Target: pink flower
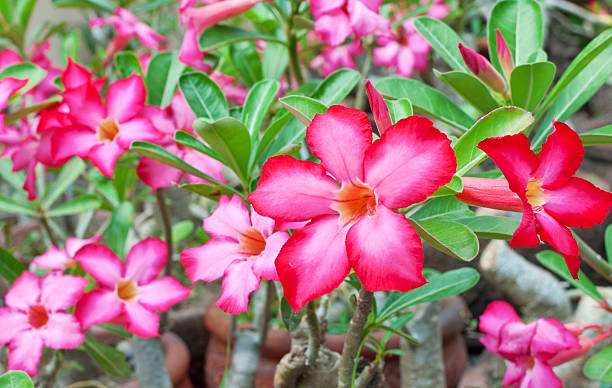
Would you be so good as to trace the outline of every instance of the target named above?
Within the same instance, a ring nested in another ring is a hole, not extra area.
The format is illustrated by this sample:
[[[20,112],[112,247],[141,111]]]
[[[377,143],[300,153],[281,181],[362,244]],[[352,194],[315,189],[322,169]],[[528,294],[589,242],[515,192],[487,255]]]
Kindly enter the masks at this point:
[[[0,80],[0,130],[4,127],[4,115],[1,111],[7,108],[10,97],[11,97],[27,84],[28,80],[23,80],[10,77],[7,77]]]
[[[127,330],[138,336],[146,338],[158,336],[159,316],[153,311],[167,311],[169,307],[186,298],[191,293],[189,289],[170,276],[155,279],[163,270],[167,260],[167,245],[159,238],[148,238],[133,246],[128,254],[124,264],[108,247],[98,244],[87,245],[79,250],[74,259],[96,280],[98,288],[86,294],[76,305],[75,314],[85,329],[91,326],[110,321],[124,315]]]
[[[499,30],[500,29],[496,29],[496,49],[498,58],[507,81],[510,82],[510,78],[512,71],[514,68],[514,64],[513,60],[512,55],[507,44]]]
[[[306,303],[334,290],[353,269],[368,291],[397,290],[404,292],[419,287],[426,282],[422,275],[423,254],[421,240],[404,215],[393,211],[422,201],[451,179],[456,169],[456,161],[448,138],[437,130],[429,120],[415,116],[401,120],[383,132],[379,140],[372,143],[372,129],[367,115],[359,110],[336,105],[329,108],[326,114],[317,114],[307,129],[306,139],[314,155],[321,160],[321,164],[298,160],[288,156],[272,157],[264,164],[257,189],[248,198],[258,213],[273,218],[278,222],[313,220],[304,227],[295,231],[282,249],[276,261],[276,266],[286,298],[295,311],[300,310]]]
[[[363,49],[360,39],[356,39],[347,45],[335,46],[328,46],[323,48],[322,53],[313,59],[310,65],[314,68],[319,68],[319,72],[322,77],[326,77],[335,71],[340,68],[347,68],[356,69],[355,58],[362,53]]]
[[[134,15],[126,9],[119,7],[114,14],[107,18],[93,18],[90,23],[91,28],[102,25],[110,24],[117,30],[117,36],[112,40],[107,49],[105,63],[127,45],[132,38],[138,38],[142,44],[146,47],[156,50],[160,50],[160,43],[166,39],[146,24],[142,22]]]
[[[428,62],[427,55],[430,49],[428,42],[418,33],[413,24],[413,19],[407,19],[398,29],[395,33],[389,36],[385,36],[378,39],[377,43],[379,47],[376,47],[373,52],[374,58],[374,64],[391,68],[395,67],[396,72],[400,75],[406,77],[411,77],[414,70],[420,71],[424,71],[427,67]]]
[[[489,351],[512,362],[507,370],[502,384],[505,388],[511,386],[529,388],[543,387],[552,388],[562,388],[562,383],[553,371],[553,367],[588,353],[594,344],[609,337],[610,331],[603,331],[598,325],[582,326],[575,324],[564,325],[555,319],[547,318],[539,319],[535,322],[523,323],[512,307],[508,303],[501,301],[496,301],[489,304],[480,319],[479,329],[486,334],[480,341]],[[588,328],[597,328],[602,334],[595,338],[577,337]]]
[[[604,221],[612,206],[612,193],[601,190],[586,180],[573,176],[580,166],[583,158],[584,148],[578,135],[566,124],[554,121],[554,133],[549,135],[538,156],[531,150],[528,138],[523,134],[486,139],[478,145],[495,163],[507,179],[508,191],[501,182],[495,181],[490,186],[493,192],[485,196],[481,193],[488,191],[488,181],[464,178],[464,191],[456,197],[467,203],[507,210],[521,211],[515,196],[518,196],[522,205],[523,217],[520,226],[514,233],[510,242],[511,247],[526,246],[536,246],[540,244],[540,238],[564,256],[568,268],[573,277],[577,278],[580,265],[578,246],[568,227],[578,227],[589,228]],[[488,197],[495,197],[495,201],[487,202]]]
[[[203,221],[203,227],[213,238],[202,246],[185,250],[180,254],[181,261],[186,270],[187,275],[194,284],[198,279],[209,282],[223,277],[222,294],[216,305],[224,311],[231,314],[238,314],[248,310],[249,295],[259,287],[261,279],[278,280],[274,262],[281,248],[290,236],[284,232],[274,232],[275,224],[274,220],[260,215],[252,209],[250,216],[248,211],[240,197],[234,196],[231,200],[224,195],[220,200],[217,208],[213,214]]]
[[[29,92],[33,97],[34,103],[42,102],[57,94],[58,90],[54,83],[55,80],[62,72],[61,68],[54,66],[49,59],[46,54],[50,47],[49,41],[45,41],[43,42],[35,42],[30,49],[30,53],[29,54],[31,62],[39,66],[47,72],[45,78],[34,88]]]
[[[58,249],[55,245],[51,245],[50,249],[33,260],[32,264],[39,268],[60,271],[62,272],[68,268],[76,266],[75,255],[81,248],[87,245],[100,242],[101,235],[97,235],[88,239],[82,239],[71,237],[66,240],[65,247],[64,249]]]
[[[181,93],[177,92],[174,96],[170,105],[164,109],[151,106],[144,107],[143,115],[149,118],[157,130],[165,136],[156,143],[161,145],[168,151],[195,167],[220,181],[225,182],[223,175],[223,164],[212,158],[190,148],[180,145],[174,141],[174,134],[180,130],[188,132],[199,139],[199,136],[193,132],[192,125],[196,118]],[[184,175],[188,183],[202,183],[207,182],[198,177],[188,174],[149,158],[142,157],[137,168],[137,173],[140,179],[154,190],[161,187],[169,187],[180,182]]]
[[[178,58],[181,62],[197,70],[209,73],[212,69],[210,65],[204,61],[205,53],[199,49],[199,37],[202,32],[197,28],[193,22],[189,22],[181,46]]]
[[[237,102],[238,104],[243,105],[245,101],[248,94],[248,90],[234,84],[235,80],[233,77],[223,74],[219,72],[215,72],[210,75],[211,79],[217,83],[217,84],[222,90],[227,99],[233,100]]]
[[[315,21],[315,30],[320,39],[324,42],[333,46],[337,46],[341,44],[350,36],[354,34],[358,37],[374,34],[385,35],[389,34],[390,22],[378,13],[383,0],[310,0],[311,12]]]
[[[504,93],[506,90],[506,84],[503,78],[486,58],[473,50],[458,43],[459,50],[466,64],[472,73],[493,90],[499,93]]]
[[[88,283],[87,279],[81,277],[64,275],[57,273],[48,274],[44,278],[40,279],[30,272],[26,271],[14,282],[5,297],[5,303],[7,307],[0,307],[0,345],[9,344],[8,370],[21,370],[32,376],[37,374],[37,366],[41,357],[43,347],[58,349],[73,349],[84,341],[85,336],[78,322],[73,315],[69,314],[65,310],[72,306],[82,297],[84,290]]]
[[[153,141],[159,139],[162,135],[158,133],[148,119],[139,116],[144,106],[146,97],[146,90],[141,76],[133,75],[128,78],[119,80],[110,85],[104,104],[94,84],[88,83],[78,88],[67,91],[64,96],[76,125],[56,131],[52,138],[52,147],[55,157],[59,159],[75,155],[84,158],[88,158],[106,177],[112,177],[114,166],[118,157],[128,149],[133,141],[139,140],[146,141]],[[84,96],[83,100],[77,100],[76,96]]]

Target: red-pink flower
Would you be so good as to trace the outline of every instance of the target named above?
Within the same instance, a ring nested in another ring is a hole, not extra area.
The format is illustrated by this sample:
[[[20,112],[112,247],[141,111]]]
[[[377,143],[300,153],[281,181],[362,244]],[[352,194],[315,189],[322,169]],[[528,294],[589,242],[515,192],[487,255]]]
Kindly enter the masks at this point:
[[[127,330],[141,337],[147,338],[158,336],[159,316],[154,311],[167,311],[169,307],[186,298],[190,294],[190,289],[182,285],[175,279],[170,276],[155,279],[163,270],[168,258],[166,243],[157,238],[148,238],[133,246],[128,254],[124,264],[108,247],[100,244],[90,244],[80,249],[75,256],[75,260],[96,280],[98,288],[86,294],[76,305],[75,314],[85,329],[91,326],[121,318],[125,319]]]
[[[475,75],[483,82],[493,90],[499,93],[504,93],[506,90],[506,84],[503,78],[493,66],[485,57],[473,50],[458,43],[458,46],[465,63],[473,74]]]
[[[304,227],[295,231],[282,249],[276,261],[276,266],[287,300],[296,311],[302,308],[306,303],[334,290],[353,269],[368,291],[397,290],[404,292],[422,285],[426,282],[422,274],[423,257],[421,240],[404,215],[392,211],[423,201],[451,179],[456,169],[456,161],[448,138],[437,130],[429,120],[415,116],[401,120],[382,133],[380,139],[372,143],[372,129],[367,115],[360,110],[332,105],[326,114],[317,114],[307,129],[306,139],[311,150],[322,164],[298,160],[288,156],[272,157],[264,164],[257,189],[248,198],[258,213],[282,221],[312,221]]]
[[[14,95],[20,89],[26,85],[28,81],[9,77],[0,80],[0,131],[4,128],[4,115],[1,111],[7,108],[10,97]]]
[[[202,246],[184,250],[181,254],[181,261],[192,283],[201,280],[209,282],[223,277],[222,294],[216,305],[229,314],[238,314],[248,310],[249,295],[259,287],[261,279],[279,280],[274,263],[279,251],[289,237],[286,232],[275,232],[275,222],[270,218],[261,216],[251,208],[251,216],[240,197],[234,196],[231,200],[224,195],[220,200],[217,208],[213,214],[203,221],[203,227],[213,238]]]
[[[88,282],[85,278],[54,273],[46,275],[42,280],[30,272],[26,271],[14,282],[5,297],[5,303],[7,307],[0,307],[0,346],[9,343],[8,369],[13,370],[21,370],[32,376],[37,374],[37,366],[41,357],[43,347],[58,349],[73,349],[84,341],[85,336],[76,318],[64,310],[74,305],[82,296]]]
[[[319,72],[322,77],[326,77],[333,72],[340,68],[356,68],[355,58],[362,53],[363,49],[360,39],[354,39],[351,43],[339,46],[328,46],[323,48],[322,53],[313,59],[310,64],[312,68],[319,68]]]
[[[143,115],[149,118],[157,130],[165,136],[156,143],[161,145],[169,152],[175,155],[201,171],[220,181],[224,182],[222,163],[210,157],[192,149],[181,145],[174,141],[174,134],[180,130],[188,132],[197,137],[199,136],[193,132],[192,125],[196,118],[181,93],[177,92],[174,96],[170,105],[164,109],[148,105],[143,111]],[[180,182],[184,175],[188,183],[202,183],[207,182],[198,177],[188,174],[149,158],[142,157],[137,168],[137,173],[140,179],[154,190],[161,187],[168,187]]]
[[[32,262],[37,268],[59,271],[63,271],[68,268],[76,266],[75,255],[81,248],[87,245],[100,242],[101,235],[97,235],[88,239],[81,239],[73,237],[67,238],[64,249],[60,249],[53,245],[43,254],[35,258]]]
[[[562,388],[562,381],[554,374],[553,367],[588,353],[594,344],[609,337],[610,331],[603,331],[598,325],[582,326],[575,324],[564,325],[555,319],[547,318],[539,319],[535,322],[523,323],[512,307],[508,303],[501,301],[495,301],[488,305],[480,320],[479,329],[486,334],[480,341],[489,351],[512,362],[506,372],[503,382],[503,387],[532,388],[540,387],[553,388]],[[599,329],[601,335],[595,338],[579,337],[585,330],[591,328]]]
[[[140,116],[145,103],[146,95],[146,90],[141,76],[133,75],[128,78],[119,80],[110,85],[104,103],[94,84],[88,83],[78,88],[69,90],[63,94],[70,109],[70,114],[76,125],[56,131],[52,138],[52,147],[55,157],[59,159],[75,155],[84,158],[90,159],[97,168],[107,177],[112,177],[114,166],[118,157],[128,149],[133,141],[154,141],[163,136],[157,132],[149,120]],[[77,96],[83,96],[83,100],[78,100]]]
[[[513,235],[510,243],[511,247],[539,245],[541,239],[563,255],[572,276],[577,279],[580,264],[578,247],[568,227],[580,227],[589,228],[604,221],[612,206],[612,193],[601,190],[586,180],[573,176],[582,163],[584,148],[578,135],[566,123],[554,122],[554,131],[543,144],[541,153],[537,155],[531,150],[528,138],[523,134],[486,139],[478,145],[495,163],[507,179],[509,191],[496,181],[491,187],[495,200],[489,203],[482,193],[487,191],[487,181],[464,178],[464,192],[456,197],[464,202],[507,210],[519,210],[516,195],[522,204],[523,217],[520,225]],[[471,201],[474,197],[480,201]]]

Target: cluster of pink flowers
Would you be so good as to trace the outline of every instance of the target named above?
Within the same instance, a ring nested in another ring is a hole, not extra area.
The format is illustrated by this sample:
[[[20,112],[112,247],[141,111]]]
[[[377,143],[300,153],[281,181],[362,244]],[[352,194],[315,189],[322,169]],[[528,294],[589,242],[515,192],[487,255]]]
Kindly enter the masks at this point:
[[[185,287],[169,275],[158,279],[167,261],[167,246],[162,240],[149,238],[134,245],[127,256],[125,264],[107,247],[98,243],[100,236],[85,240],[70,238],[66,241],[65,249],[61,250],[54,246],[47,252],[34,260],[33,264],[38,267],[53,270],[41,279],[27,270],[14,282],[5,297],[6,307],[0,308],[0,345],[9,344],[9,370],[22,370],[31,375],[36,375],[43,347],[55,349],[73,349],[85,340],[84,330],[93,325],[108,322],[125,324],[128,331],[145,338],[159,335],[159,317],[154,311],[166,311],[171,306],[186,298],[190,292],[190,288]],[[77,263],[96,280],[97,289],[84,293],[89,281],[84,277],[63,274],[65,269],[76,267]],[[66,311],[75,305],[74,315]]]

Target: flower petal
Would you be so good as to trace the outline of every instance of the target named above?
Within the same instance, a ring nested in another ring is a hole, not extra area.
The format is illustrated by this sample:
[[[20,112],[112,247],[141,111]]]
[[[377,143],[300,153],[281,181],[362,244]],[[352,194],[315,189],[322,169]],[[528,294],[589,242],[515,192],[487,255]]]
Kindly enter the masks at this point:
[[[119,80],[110,85],[107,95],[106,100],[108,108],[108,116],[120,123],[122,123],[134,117],[144,106],[146,98],[146,91],[144,83],[141,77],[135,74],[127,78]]]
[[[37,375],[37,367],[42,355],[43,341],[37,330],[28,330],[21,333],[12,341],[9,347],[8,364],[8,370],[21,370],[31,376]]]
[[[369,102],[377,127],[380,134],[383,134],[386,130],[393,125],[391,119],[388,107],[379,92],[375,88],[369,80],[366,83],[366,91],[368,96]]]
[[[179,183],[183,175],[183,172],[179,170],[147,157],[141,158],[136,170],[138,177],[154,191],[162,187],[170,187],[177,183]]]
[[[245,311],[248,311],[249,295],[259,287],[261,279],[255,274],[250,261],[246,260],[236,260],[228,266],[223,277],[222,288],[222,294],[216,304],[221,310],[229,314],[239,314]]]
[[[542,146],[542,150],[539,156],[539,164],[537,168],[533,173],[534,177],[539,180],[544,188],[552,190],[556,189],[565,184],[570,177],[574,175],[582,163],[584,152],[584,148],[578,134],[567,125],[561,122],[553,121],[554,130],[548,137],[546,141]]]
[[[506,372],[502,384],[503,387],[517,386],[517,387],[521,385],[521,381],[525,378],[527,372],[525,368],[514,363],[510,363]]]
[[[81,326],[78,320],[71,314],[63,312],[58,312],[56,313],[49,314],[49,320],[45,326],[39,329],[40,335],[42,337],[45,347],[56,349],[72,349],[84,342],[85,335],[81,330]]]
[[[266,237],[270,236],[273,232],[275,227],[275,221],[271,218],[260,215],[256,212],[252,205],[251,206],[250,211],[251,209],[250,218],[252,227],[259,231],[262,235],[262,236]]]
[[[367,114],[357,109],[335,105],[330,107],[326,113],[316,115],[307,129],[307,142],[314,155],[321,160],[322,166],[334,176],[339,182],[353,182],[357,179],[363,181],[363,162],[365,153],[372,142],[372,129]]]
[[[366,183],[372,187],[381,202],[390,209],[405,207],[424,200],[441,186],[449,182],[456,171],[456,160],[448,138],[434,127],[432,122],[424,118],[412,116],[401,120],[386,131],[366,152],[364,164]]]
[[[202,246],[183,250],[180,255],[181,264],[185,267],[187,275],[193,284],[200,279],[207,282],[213,281],[223,276],[224,271],[230,263],[241,256],[239,252],[239,244],[235,242],[221,239],[213,238]]]
[[[61,250],[56,247],[53,244],[48,251],[37,257],[31,263],[38,268],[45,269],[54,270],[58,270],[63,271],[68,263],[70,262],[70,257],[66,254],[65,250]]]
[[[263,166],[257,189],[249,195],[248,199],[259,214],[270,217],[278,221],[305,221],[321,215],[336,213],[331,208],[334,192],[340,188],[326,173],[325,169],[319,164],[311,162],[297,160],[289,156],[277,156],[269,159]]]
[[[100,143],[99,139],[95,132],[85,127],[70,127],[66,128],[61,128],[55,131],[51,138],[51,151],[54,159],[58,160],[68,158],[72,156],[78,156],[82,158],[86,157],[91,149],[91,148]]]
[[[110,248],[100,244],[92,244],[86,246],[79,250],[75,256],[75,260],[79,262],[83,269],[88,273],[99,283],[109,288],[113,289],[122,276],[122,271],[123,265],[121,260],[113,252]]]
[[[295,231],[282,248],[276,261],[276,266],[279,277],[284,289],[284,295],[295,312],[299,311],[306,303],[332,291],[338,287],[350,272],[350,262],[347,255],[345,242],[347,229],[339,225],[337,216],[322,216],[313,220],[305,227]]]
[[[148,119],[144,118],[136,118],[123,122],[119,125],[119,131],[116,140],[120,147],[128,149],[134,141],[153,141],[158,140],[163,136],[162,133],[158,132]]]
[[[183,160],[194,167],[212,177],[222,182],[226,181],[223,174],[223,164],[220,162],[210,157],[192,149],[185,149]],[[189,183],[202,183],[207,181],[194,175],[186,174],[186,178]]]
[[[531,374],[526,377],[530,381],[525,385],[524,381],[523,384],[528,387],[530,387],[563,388],[562,381],[558,378],[554,372],[553,368],[545,362],[537,358],[536,357],[534,366]]]
[[[479,330],[482,332],[499,337],[502,327],[509,322],[521,322],[520,318],[517,314],[512,306],[506,302],[502,301],[494,301],[489,304],[480,318],[479,325]]]
[[[600,189],[591,183],[581,178],[571,177],[565,184],[554,190],[543,190],[544,196],[546,202],[543,206],[546,212],[555,218],[562,224],[571,227],[577,227],[590,228],[598,224],[603,222],[609,213],[612,206],[612,193]]]
[[[18,79],[11,77],[6,77],[0,81],[0,110],[4,110],[7,106],[9,100],[12,95],[20,89],[27,84],[28,80],[24,80]]]
[[[549,244],[555,250],[563,255],[570,272],[575,279],[578,279],[578,272],[580,268],[579,251],[577,243],[573,237],[571,231],[566,227],[562,225],[554,218],[545,211],[536,213],[536,218],[538,225],[538,232],[543,241]]]
[[[530,178],[530,174],[538,166],[538,157],[531,151],[529,139],[523,133],[501,137],[488,138],[479,143],[477,147],[485,152],[491,158],[507,179],[511,190],[521,197],[525,196],[526,186]]]
[[[0,346],[4,346],[17,336],[20,332],[30,328],[28,321],[28,317],[27,313],[15,311],[9,308],[4,308],[0,307]]]
[[[42,278],[40,302],[47,310],[53,312],[67,309],[75,304],[83,295],[85,288],[89,282],[86,278],[78,276],[64,275],[60,273],[52,273]]]
[[[556,319],[548,318],[541,318],[536,321],[536,329],[531,341],[531,346],[532,352],[539,360],[548,360],[554,357],[561,351],[580,348],[579,342],[573,334],[567,330],[563,324]]]
[[[65,250],[68,257],[73,258],[77,252],[79,250],[86,245],[100,242],[102,236],[98,234],[88,239],[82,239],[71,237],[66,240],[65,246]]]
[[[185,299],[190,293],[191,289],[184,286],[172,277],[167,276],[162,278],[154,280],[149,283],[139,287],[139,295],[138,302],[142,304],[147,308],[151,310],[162,311],[167,311],[169,307]]]
[[[97,130],[98,125],[103,121],[106,116],[106,108],[103,103],[99,92],[94,85],[88,83],[78,88],[69,90],[63,93],[64,98],[70,108],[70,113],[75,122],[80,125],[84,126],[93,130]]]
[[[119,156],[123,154],[126,151],[115,142],[104,142],[106,143],[99,144],[95,146],[89,151],[88,156],[94,165],[99,169],[101,173],[107,177],[113,177],[113,172],[115,164]]]
[[[125,263],[125,272],[124,277],[134,281],[139,285],[148,283],[157,277],[162,271],[167,261],[168,257],[167,245],[164,241],[158,238],[146,238],[133,246],[128,253]]]
[[[203,220],[203,227],[212,237],[221,237],[230,238],[238,242],[240,233],[251,228],[251,223],[248,211],[240,197],[235,194],[231,199],[226,196],[222,196],[219,201],[217,208],[210,217]]]
[[[84,295],[82,299],[77,304],[75,308],[74,315],[80,322],[84,330],[91,326],[102,323],[108,322],[121,314],[123,307],[122,303],[114,291],[103,289],[96,289]]]
[[[38,304],[40,299],[40,279],[32,273],[28,271],[24,271],[19,278],[15,280],[8,291],[5,296],[6,306],[24,311],[28,311],[30,306]]]
[[[397,214],[384,206],[378,206],[375,216],[364,216],[361,220],[351,227],[347,234],[346,245],[349,258],[356,274],[362,282],[365,289],[372,292],[386,290],[394,290],[405,292],[423,285],[427,282],[422,275],[423,263],[422,243],[420,238],[404,215]]]
[[[160,316],[137,302],[125,304],[125,309],[127,321],[126,330],[140,337],[144,338],[159,337],[159,324]]]
[[[510,322],[503,326],[500,332],[500,341],[498,349],[499,353],[502,357],[514,362],[520,363],[522,361],[531,356],[530,345],[532,337],[535,331],[536,324],[533,322],[525,324],[521,322]]]
[[[281,249],[289,238],[288,234],[284,232],[275,232],[266,239],[266,245],[264,250],[253,263],[253,270],[256,275],[265,279],[278,281],[279,279],[275,265],[275,261]]]
[[[534,247],[539,245],[540,241],[537,235],[536,222],[534,213],[531,206],[526,202],[528,201],[523,197],[523,215],[521,223],[515,232],[514,232],[510,242],[510,247],[515,248],[520,246],[529,247]]]
[[[315,20],[315,31],[321,40],[331,46],[337,46],[343,43],[353,32],[348,15],[342,10],[338,10],[324,15]]]

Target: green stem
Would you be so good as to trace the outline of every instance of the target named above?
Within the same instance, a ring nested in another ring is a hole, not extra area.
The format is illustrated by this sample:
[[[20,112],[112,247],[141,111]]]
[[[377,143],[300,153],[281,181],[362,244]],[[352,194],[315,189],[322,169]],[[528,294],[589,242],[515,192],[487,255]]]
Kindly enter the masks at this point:
[[[287,43],[289,54],[289,64],[292,75],[299,87],[303,82],[303,77],[300,66],[298,53],[297,46],[297,40],[295,35],[294,26],[294,15],[296,15],[299,5],[298,3],[294,2],[292,4],[291,13],[287,20],[286,32],[287,38]]]
[[[598,273],[610,282],[612,283],[612,266],[600,255],[594,250],[579,236],[574,232],[573,235],[578,244],[580,255],[585,262]]]
[[[360,84],[361,86],[357,92],[354,106],[358,109],[362,110],[365,100],[366,95],[365,84],[366,83],[372,68],[373,62],[373,46],[369,44],[366,48],[366,57],[363,66],[361,70],[361,74],[362,80]]]
[[[159,187],[156,191],[156,199],[163,227],[165,240],[167,247],[167,259],[164,272],[166,276],[171,276],[171,271],[173,259],[173,251],[172,228],[171,221],[165,201],[164,189]],[[160,321],[160,326],[162,333],[168,329],[168,313],[164,312],[161,316]]]
[[[307,304],[306,317],[307,327],[308,325],[309,336],[308,347],[306,352],[307,360],[307,365],[314,365],[318,357],[319,351],[321,344],[321,333],[315,308],[314,301],[312,301]]]
[[[46,214],[42,211],[40,214],[40,219],[41,223],[47,234],[52,244],[56,246],[57,247],[59,247],[58,242],[53,233],[48,222]]]

